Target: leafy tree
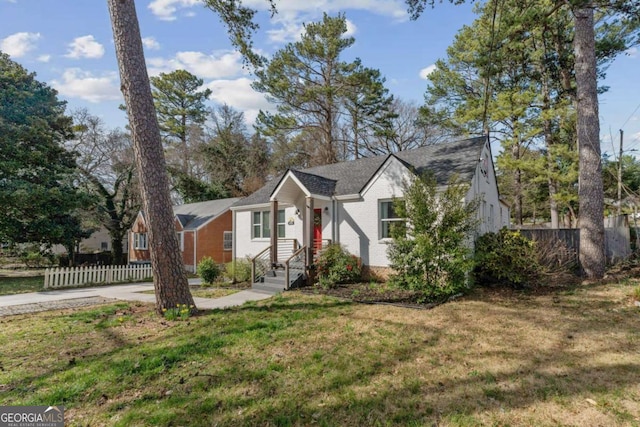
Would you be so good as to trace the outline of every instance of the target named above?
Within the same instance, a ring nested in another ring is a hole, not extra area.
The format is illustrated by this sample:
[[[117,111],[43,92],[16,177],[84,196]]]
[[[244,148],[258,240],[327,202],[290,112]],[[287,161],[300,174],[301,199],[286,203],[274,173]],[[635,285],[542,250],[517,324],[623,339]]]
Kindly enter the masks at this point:
[[[572,12],[575,31],[573,47],[575,78],[577,91],[576,104],[577,121],[576,131],[578,143],[580,184],[579,189],[581,243],[580,256],[581,265],[587,277],[600,278],[604,275],[605,262],[604,249],[603,198],[600,156],[597,90],[598,58],[603,62],[610,61],[633,43],[638,43],[637,31],[640,20],[640,3],[629,0],[553,0],[549,2],[518,2],[517,6],[522,13],[521,29],[496,39],[496,25],[500,0],[492,0],[491,5],[493,10],[490,42],[488,46],[489,58],[502,47],[512,45],[512,40],[516,40],[541,26],[540,17],[547,18],[555,13]],[[596,55],[596,36],[594,14],[594,9],[600,7],[604,17],[599,23],[610,36],[600,41],[601,55]],[[405,0],[414,19],[418,18],[427,6],[434,6],[435,0]],[[484,111],[486,115],[490,84],[491,68],[484,78]],[[546,9],[541,13],[528,13],[538,5]],[[450,0],[454,3],[460,3],[464,0]],[[542,19],[542,25],[546,25],[547,19]],[[508,43],[500,43],[504,39]]]
[[[243,182],[243,190],[244,194],[250,194],[261,188],[266,182],[270,171],[271,163],[271,155],[268,144],[268,141],[257,132],[251,136],[247,156],[245,160],[245,174]]]
[[[473,232],[477,227],[478,200],[463,203],[469,187],[452,180],[445,190],[438,194],[435,179],[431,176],[417,176],[409,183],[404,184],[404,199],[395,201],[393,207],[397,216],[407,220],[406,225],[397,225],[391,229],[392,241],[388,248],[388,254],[392,268],[398,273],[392,277],[392,282],[402,287],[419,291],[428,299],[450,296],[459,292],[467,286],[468,275],[473,267],[470,244]]]
[[[134,155],[140,182],[143,209],[147,218],[148,235],[156,298],[156,311],[162,315],[164,309],[174,309],[180,305],[195,306],[190,292],[177,237],[174,226],[174,218],[169,189],[169,182],[160,133],[147,72],[134,0],[108,0],[109,9],[121,81],[134,147]]]
[[[351,137],[357,139],[365,125],[370,126],[375,123],[384,128],[386,118],[385,109],[391,99],[383,85],[384,81],[379,72],[362,66],[359,59],[349,62],[342,61],[341,56],[356,40],[346,35],[347,29],[345,15],[331,17],[325,14],[321,22],[307,24],[299,42],[288,44],[276,53],[266,67],[261,68],[256,72],[257,80],[253,85],[254,89],[267,94],[269,99],[277,104],[277,114],[261,112],[258,118],[258,124],[264,136],[286,136],[289,140],[298,139],[299,144],[313,135],[315,143],[309,153],[312,164],[323,164],[334,163],[344,156],[346,142],[340,139],[340,124],[349,129]]]
[[[246,166],[248,159],[250,140],[244,119],[244,114],[225,104],[212,111],[210,115],[210,134],[208,140],[203,146],[201,151],[205,160],[204,167],[211,182],[217,183],[227,194],[235,196],[245,195],[243,188]]]
[[[133,159],[133,148],[129,136],[118,129],[110,131],[106,130],[103,122],[99,117],[91,115],[85,108],[74,112],[74,126],[75,138],[67,143],[71,150],[79,153],[78,163],[79,173],[78,180],[93,197],[92,203],[86,206],[95,222],[107,229],[111,239],[113,264],[122,264],[126,262],[122,249],[123,240],[134,221],[140,209],[140,198]]]
[[[395,136],[392,127],[392,121],[396,114],[392,111],[393,101],[393,96],[388,95],[388,89],[384,86],[385,80],[378,70],[362,67],[359,60],[356,60],[357,66],[355,71],[346,77],[347,90],[344,99],[345,120],[342,126],[342,133],[343,159],[352,158],[357,159],[361,157],[368,140],[374,137],[388,135]]]
[[[631,195],[634,196],[640,193],[640,161],[631,155],[622,155],[622,198],[624,199]],[[608,199],[617,201],[618,175],[619,160],[606,157],[603,160],[603,176],[604,194]]]
[[[453,134],[438,125],[437,121],[425,120],[420,113],[420,108],[414,103],[395,98],[389,106],[388,119],[388,125],[383,128],[375,128],[364,135],[361,151],[366,156],[374,156],[394,153],[434,144],[440,142]],[[371,130],[371,127],[365,128]]]
[[[85,196],[74,184],[74,177],[76,173],[75,154],[65,150],[63,143],[72,136],[71,118],[65,115],[65,102],[59,101],[55,90],[36,80],[35,74],[29,72],[0,51],[0,197],[3,207],[3,213],[0,217],[0,241],[11,243],[35,242],[49,245],[64,244],[72,256],[73,242],[87,234],[87,230],[83,229],[78,218],[78,208],[85,202]]]
[[[188,185],[202,178],[198,167],[199,163],[197,154],[200,149],[202,134],[202,129],[207,117],[207,111],[205,102],[211,93],[210,89],[202,89],[203,80],[185,70],[177,70],[169,73],[162,73],[158,76],[150,78],[152,86],[152,93],[160,127],[167,150],[166,154],[174,189],[183,197],[192,198],[194,194],[187,194],[190,187],[184,188],[182,184]],[[207,187],[203,181],[199,186]]]

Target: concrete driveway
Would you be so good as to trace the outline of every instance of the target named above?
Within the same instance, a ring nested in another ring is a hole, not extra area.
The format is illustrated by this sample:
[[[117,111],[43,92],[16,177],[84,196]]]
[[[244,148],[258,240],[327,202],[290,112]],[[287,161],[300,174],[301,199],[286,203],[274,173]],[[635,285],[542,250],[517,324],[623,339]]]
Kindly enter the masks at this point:
[[[130,284],[72,289],[64,289],[39,292],[0,296],[0,315],[18,314],[56,309],[72,308],[115,300],[137,301],[155,303],[155,295],[142,293],[154,289],[153,283],[137,283]],[[193,298],[198,309],[220,309],[243,305],[249,301],[256,301],[270,298],[272,294],[251,290],[245,290],[223,297],[214,299],[208,298]],[[200,284],[200,279],[189,279],[190,286]]]

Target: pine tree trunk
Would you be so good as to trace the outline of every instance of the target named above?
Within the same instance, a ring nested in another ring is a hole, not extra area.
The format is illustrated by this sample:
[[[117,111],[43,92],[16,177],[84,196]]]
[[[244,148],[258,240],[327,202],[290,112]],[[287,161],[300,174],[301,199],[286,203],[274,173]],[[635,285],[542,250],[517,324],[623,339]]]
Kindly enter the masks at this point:
[[[579,202],[580,250],[579,259],[585,275],[593,280],[604,277],[605,268],[603,206],[603,191],[597,91],[594,22],[594,10],[588,5],[573,11],[575,19],[575,35],[574,44],[577,91],[577,129],[579,160]]]
[[[148,238],[156,297],[156,309],[160,313],[165,309],[176,308],[180,303],[190,307],[194,306],[182,260],[174,225],[174,217],[170,198],[168,177],[158,124],[147,72],[134,0],[107,0],[110,13],[121,80],[121,87],[124,97],[134,145],[134,153],[141,187],[142,203],[148,229]]]

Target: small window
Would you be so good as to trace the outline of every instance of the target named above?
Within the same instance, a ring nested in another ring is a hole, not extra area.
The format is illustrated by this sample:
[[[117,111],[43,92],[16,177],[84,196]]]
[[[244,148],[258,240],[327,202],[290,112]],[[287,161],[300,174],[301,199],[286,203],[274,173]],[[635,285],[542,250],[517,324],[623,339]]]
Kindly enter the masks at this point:
[[[276,235],[280,238],[284,238],[285,236],[285,226],[286,222],[285,217],[285,211],[283,210],[278,210],[277,227],[278,234]]]
[[[393,201],[379,201],[379,234],[381,239],[391,238],[391,231],[394,226],[405,226],[405,219],[398,216],[395,212],[393,204]]]
[[[101,251],[107,251],[108,249],[108,243],[106,242],[101,242]]]
[[[183,232],[178,232],[175,234],[177,234],[179,245],[180,251],[184,251],[184,236]]]
[[[270,211],[257,211],[253,212],[252,223],[252,238],[256,239],[263,238],[271,238],[270,221]],[[277,227],[278,237],[283,238],[285,237],[285,210],[278,210],[277,223]]]
[[[232,231],[224,231],[223,234],[223,250],[226,251],[230,251],[232,250],[233,240],[233,235]]]
[[[134,233],[134,249],[139,250],[148,250],[147,235],[146,233]]]

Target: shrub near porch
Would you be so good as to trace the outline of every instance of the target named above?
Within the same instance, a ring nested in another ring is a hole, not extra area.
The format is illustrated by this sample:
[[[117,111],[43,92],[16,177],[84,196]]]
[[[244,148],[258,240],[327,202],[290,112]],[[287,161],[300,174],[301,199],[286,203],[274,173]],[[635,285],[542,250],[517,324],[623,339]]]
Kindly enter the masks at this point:
[[[339,284],[353,283],[361,279],[362,274],[360,261],[356,256],[351,254],[338,244],[331,244],[322,251],[316,263],[319,284],[323,287],[330,288],[334,287]]]

